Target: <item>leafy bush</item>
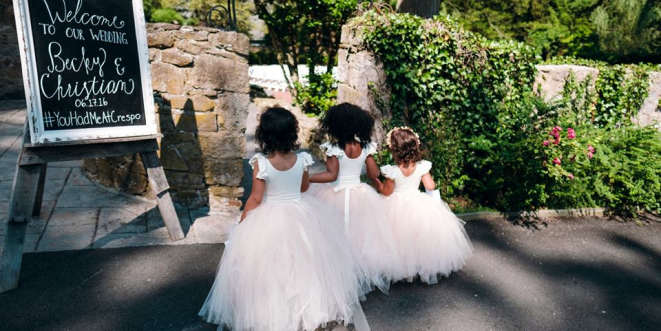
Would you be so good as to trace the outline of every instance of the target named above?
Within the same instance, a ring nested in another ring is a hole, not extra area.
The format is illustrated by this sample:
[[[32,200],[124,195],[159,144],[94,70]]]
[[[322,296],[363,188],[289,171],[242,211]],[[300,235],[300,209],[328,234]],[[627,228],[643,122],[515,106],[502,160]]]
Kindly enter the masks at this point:
[[[297,82],[295,84],[297,92],[296,97],[296,103],[300,106],[304,113],[311,115],[323,115],[335,102],[337,94],[336,86],[336,82],[331,73],[326,73],[319,75],[311,75],[308,77],[309,81],[308,85],[305,86]]]
[[[595,87],[590,87],[590,78],[578,83],[572,75],[567,79],[561,100],[551,103],[544,102],[532,91],[539,59],[530,47],[515,42],[497,43],[463,30],[453,22],[439,17],[429,21],[405,14],[381,14],[371,11],[352,22],[363,30],[366,45],[383,64],[391,92],[387,102],[380,102],[379,91],[374,91],[377,106],[392,115],[384,120],[385,129],[404,124],[411,126],[420,134],[429,159],[434,162],[433,175],[444,197],[466,199],[480,206],[502,210],[533,210],[541,208],[566,208],[604,206],[617,213],[632,216],[641,211],[658,212],[661,192],[661,134],[653,128],[638,128],[631,121],[647,94],[648,76],[646,67],[602,66]],[[388,160],[389,155],[380,155],[380,161]]]
[[[150,17],[151,22],[162,23],[174,23],[183,25],[186,20],[183,18],[184,17],[172,8],[161,8],[153,11]]]

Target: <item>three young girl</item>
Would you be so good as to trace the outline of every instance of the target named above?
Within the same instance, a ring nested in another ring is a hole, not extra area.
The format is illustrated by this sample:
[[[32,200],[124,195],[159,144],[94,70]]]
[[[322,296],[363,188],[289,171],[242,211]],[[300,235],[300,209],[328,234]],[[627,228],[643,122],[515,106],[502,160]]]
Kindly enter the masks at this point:
[[[263,330],[272,331],[313,330],[333,320],[342,323],[357,322],[356,331],[369,330],[358,301],[375,286],[385,293],[392,282],[420,277],[422,281],[430,284],[438,281],[438,275],[448,276],[450,272],[461,269],[471,255],[472,247],[461,222],[440,199],[420,192],[418,188],[421,182],[434,195],[434,182],[430,175],[431,163],[421,159],[420,142],[409,128],[396,128],[387,136],[387,143],[397,164],[378,168],[373,156],[377,147],[371,140],[374,124],[373,117],[358,107],[346,103],[331,107],[322,122],[322,128],[329,134],[330,142],[323,144],[327,157],[325,172],[310,176],[306,168],[313,163],[311,156],[303,152],[297,154],[298,124],[294,115],[281,107],[269,108],[262,115],[255,135],[261,151],[250,160],[253,170],[253,187],[239,224],[233,230],[222,257],[215,281],[199,314],[209,322],[227,326],[233,330]],[[383,195],[359,179],[364,167],[369,178]],[[381,174],[386,178],[384,183],[379,180]]]

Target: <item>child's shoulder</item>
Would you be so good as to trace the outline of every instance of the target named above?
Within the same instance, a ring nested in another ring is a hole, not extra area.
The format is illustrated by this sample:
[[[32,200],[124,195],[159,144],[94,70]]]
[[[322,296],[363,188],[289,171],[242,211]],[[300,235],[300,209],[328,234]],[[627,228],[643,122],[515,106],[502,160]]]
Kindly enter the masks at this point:
[[[320,145],[320,148],[325,151],[325,154],[330,157],[333,156],[339,157],[344,155],[344,150],[337,145],[329,141],[326,142]]]
[[[380,167],[380,169],[383,176],[389,179],[395,180],[398,176],[399,173],[401,173],[397,165],[385,165]]]
[[[432,167],[432,163],[430,161],[426,160],[422,160],[417,162],[417,169],[423,174],[429,173]]]
[[[302,165],[307,172],[307,168],[311,165],[315,163],[311,155],[307,152],[300,152],[296,153],[298,160],[302,161]]]
[[[256,165],[257,165],[259,169],[259,173],[257,174],[257,178],[260,179],[265,179],[269,176],[268,175],[266,167],[267,156],[261,153],[257,153],[249,160],[249,164],[254,170]]]

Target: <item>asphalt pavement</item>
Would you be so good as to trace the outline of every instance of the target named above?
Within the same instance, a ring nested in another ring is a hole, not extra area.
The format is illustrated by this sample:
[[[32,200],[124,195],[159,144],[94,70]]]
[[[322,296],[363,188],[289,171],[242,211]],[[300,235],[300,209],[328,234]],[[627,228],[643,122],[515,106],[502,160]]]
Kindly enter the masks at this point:
[[[362,306],[373,331],[408,330],[658,330],[661,326],[661,223],[653,223],[642,226],[599,219],[572,219],[540,221],[518,225],[505,220],[471,221],[466,226],[475,247],[475,256],[463,270],[431,286],[417,282],[392,285],[390,295],[372,292]],[[164,246],[33,253],[25,255],[19,288],[0,295],[0,330],[215,330],[214,326],[205,323],[196,315],[212,284],[223,244],[197,244],[182,246]]]

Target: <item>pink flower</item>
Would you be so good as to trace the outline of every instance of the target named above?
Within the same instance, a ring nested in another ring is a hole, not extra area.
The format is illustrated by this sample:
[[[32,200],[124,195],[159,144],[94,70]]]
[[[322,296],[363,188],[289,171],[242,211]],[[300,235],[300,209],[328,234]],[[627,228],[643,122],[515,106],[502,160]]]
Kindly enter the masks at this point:
[[[559,135],[557,136],[556,136],[554,141],[553,143],[554,145],[558,145],[560,141],[560,139]]]
[[[549,141],[547,140],[546,139],[543,143],[543,146],[548,146],[549,145]]]
[[[574,175],[571,173],[570,172],[568,176],[572,181],[574,179]]]
[[[572,139],[576,138],[576,136],[575,132],[572,128],[568,128],[567,131],[567,139]]]
[[[561,164],[561,160],[560,159],[556,157],[557,158],[554,158],[552,162],[557,165],[560,165]]]
[[[557,139],[559,138],[560,133],[562,130],[563,129],[559,126],[555,126],[549,134]]]
[[[588,148],[588,152],[587,155],[589,159],[593,158],[593,156],[595,152],[595,148],[591,145],[589,143],[587,150]]]

